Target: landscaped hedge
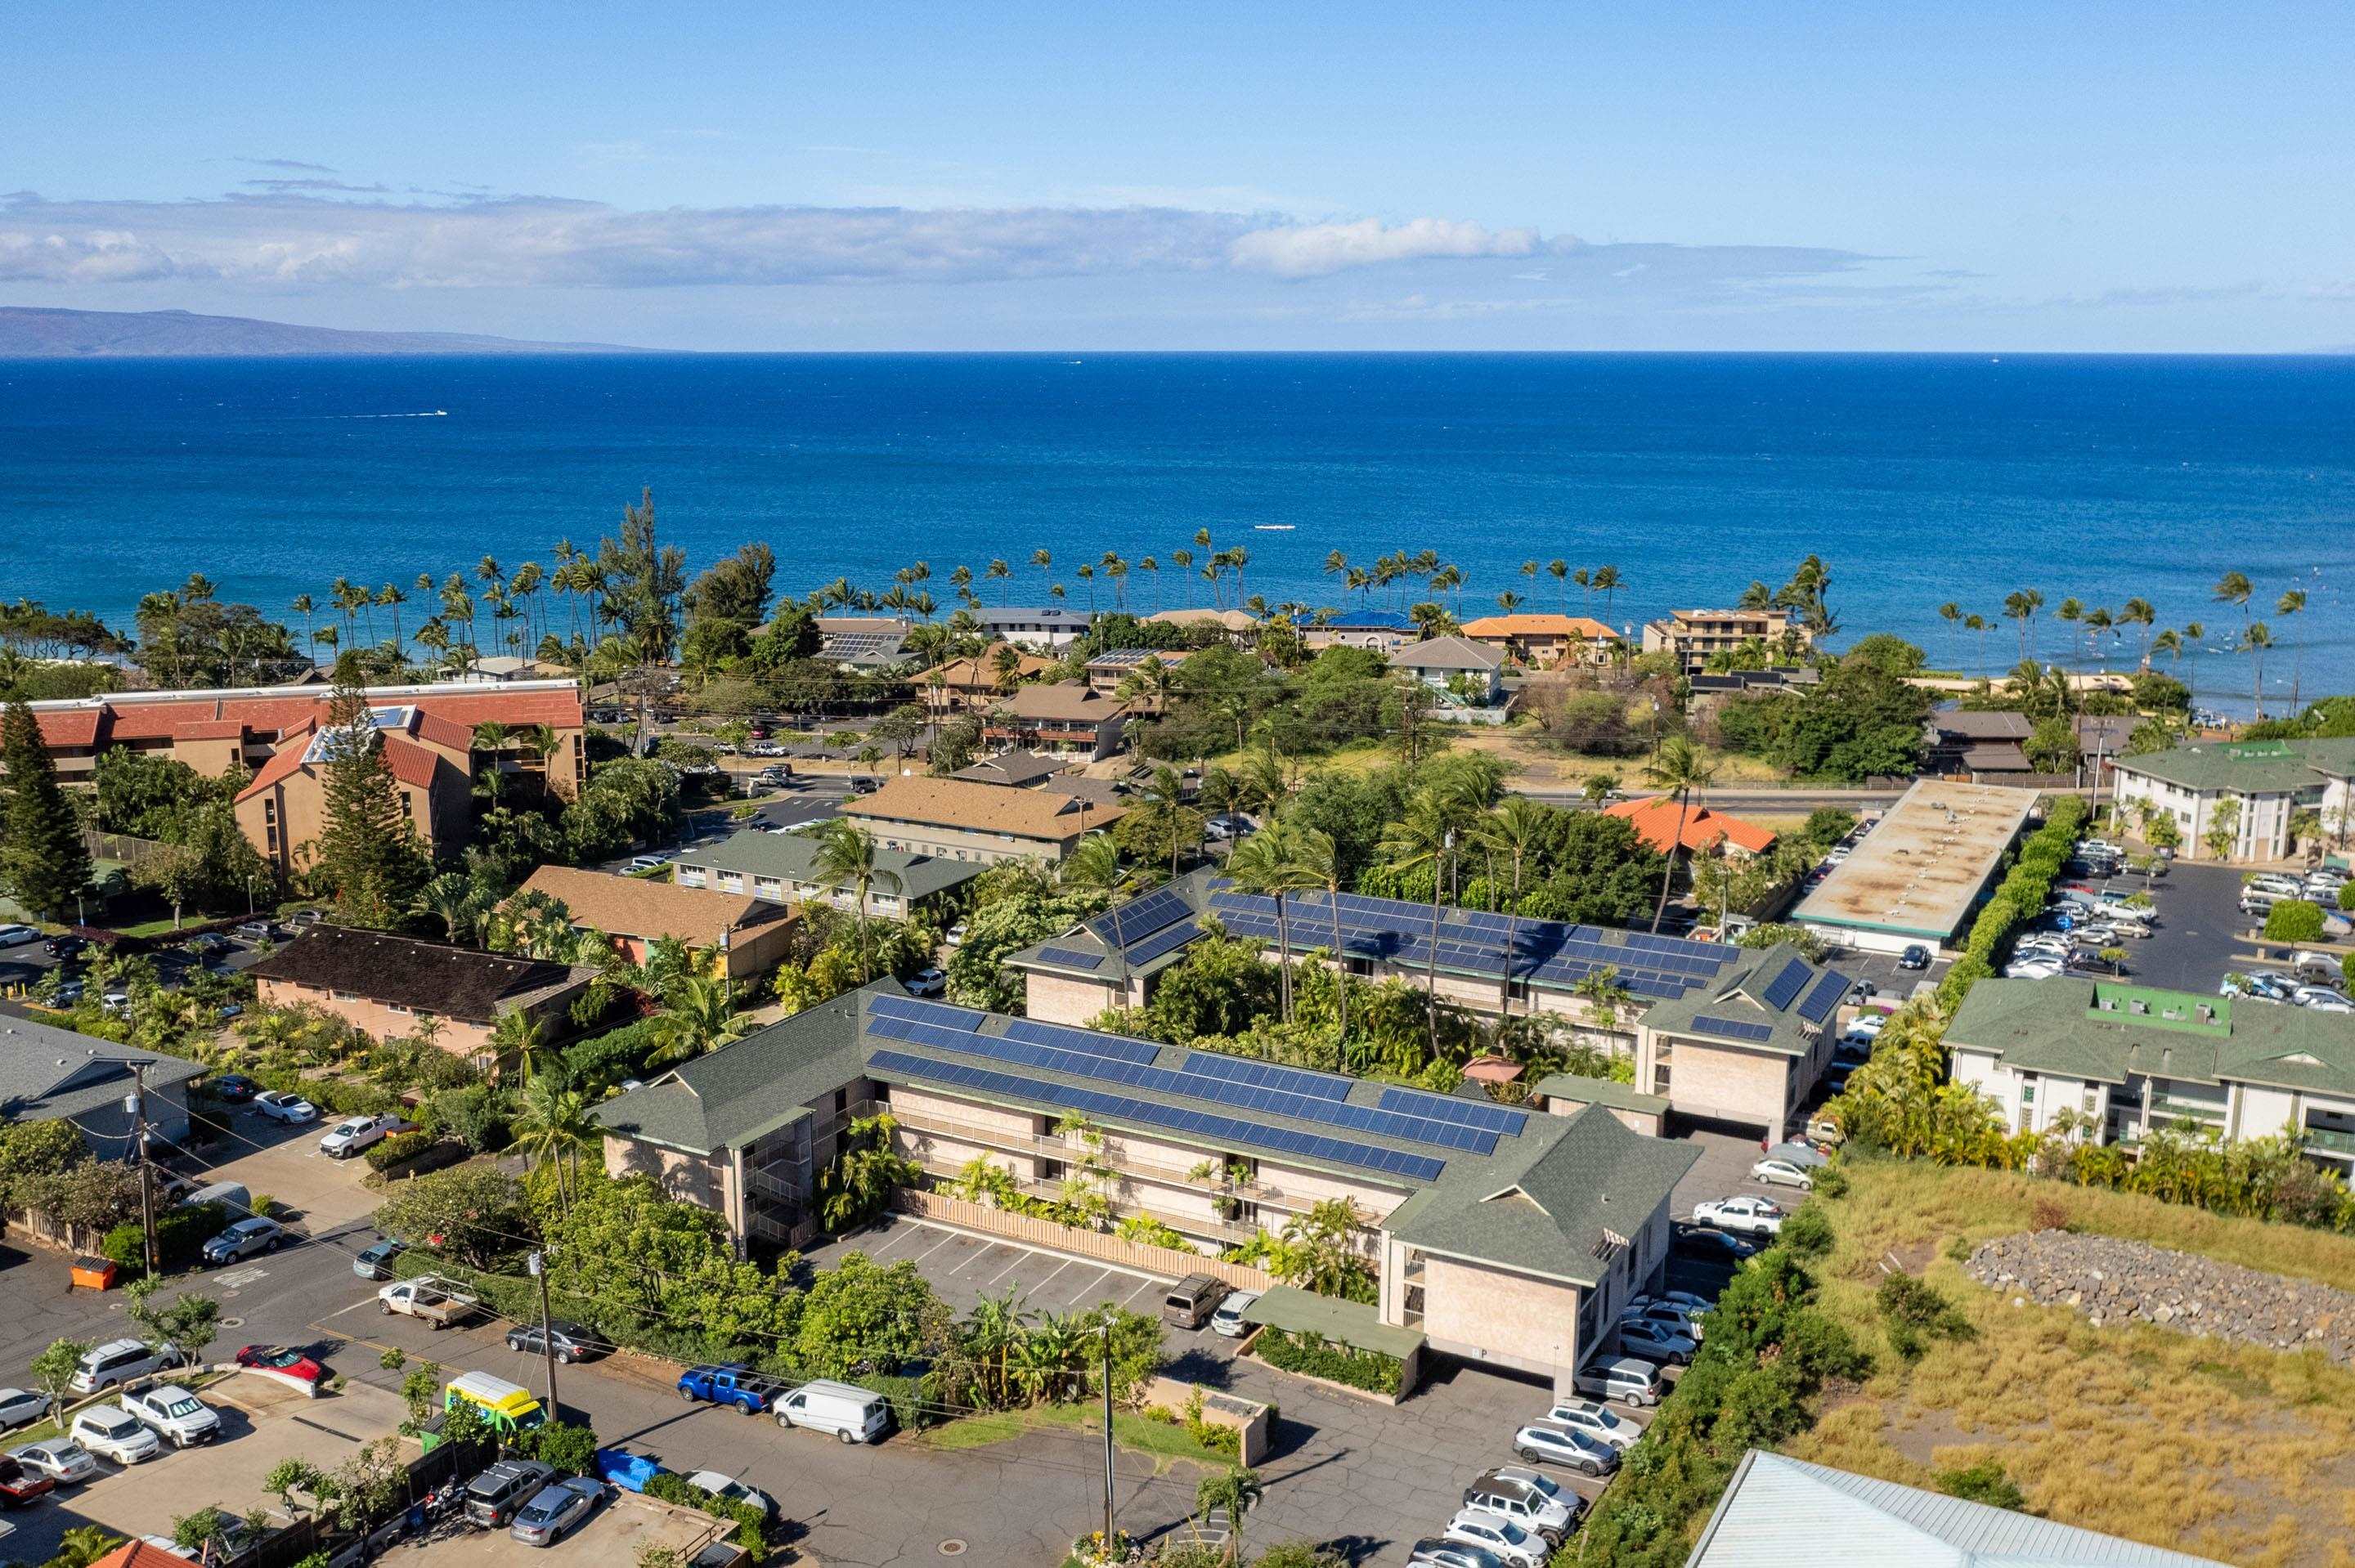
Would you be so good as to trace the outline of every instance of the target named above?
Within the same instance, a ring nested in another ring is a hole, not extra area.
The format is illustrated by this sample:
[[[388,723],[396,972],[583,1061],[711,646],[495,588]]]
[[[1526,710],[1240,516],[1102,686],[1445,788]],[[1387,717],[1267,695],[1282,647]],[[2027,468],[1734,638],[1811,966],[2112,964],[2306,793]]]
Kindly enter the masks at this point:
[[[230,1220],[226,1207],[215,1202],[165,1210],[155,1215],[158,1258],[165,1273],[186,1267],[197,1262],[204,1243],[225,1229]],[[108,1231],[101,1243],[101,1253],[134,1277],[144,1273],[144,1234],[140,1223],[133,1221]]]
[[[264,1068],[251,1075],[266,1088],[275,1092],[296,1094],[314,1106],[325,1116],[337,1118],[360,1115],[378,1116],[394,1113],[403,1108],[398,1096],[376,1085],[336,1077],[312,1077],[292,1068]]]
[[[1281,1370],[1321,1378],[1352,1387],[1395,1397],[1402,1393],[1404,1364],[1400,1359],[1380,1352],[1337,1344],[1320,1338],[1270,1327],[1263,1329],[1252,1346],[1257,1356]]]
[[[366,1150],[364,1157],[371,1170],[381,1172],[409,1161],[430,1150],[439,1141],[433,1133],[421,1129],[392,1135],[382,1139]]]
[[[2090,813],[2086,801],[2075,795],[2062,795],[2051,801],[2045,822],[2024,841],[2009,873],[1976,917],[1966,943],[1965,953],[1940,983],[1938,995],[1942,1007],[1951,1013],[1974,983],[1995,973],[1998,959],[2015,932],[2041,914]]]
[[[718,1496],[688,1482],[682,1475],[660,1469],[645,1482],[645,1494],[657,1500],[698,1510],[719,1519],[734,1521],[735,1528],[730,1539],[743,1549],[753,1563],[762,1562],[767,1554],[766,1515],[755,1505]]]

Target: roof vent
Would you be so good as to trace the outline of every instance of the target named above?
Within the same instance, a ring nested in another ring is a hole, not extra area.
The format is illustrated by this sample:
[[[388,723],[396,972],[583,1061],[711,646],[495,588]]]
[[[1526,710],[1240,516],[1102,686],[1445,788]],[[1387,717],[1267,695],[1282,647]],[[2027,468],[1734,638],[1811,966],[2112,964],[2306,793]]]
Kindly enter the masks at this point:
[[[2128,1005],[2130,1012],[2138,1015],[2147,1015],[2150,1010],[2148,1002],[2145,1000],[2137,998],[2131,1001]]]

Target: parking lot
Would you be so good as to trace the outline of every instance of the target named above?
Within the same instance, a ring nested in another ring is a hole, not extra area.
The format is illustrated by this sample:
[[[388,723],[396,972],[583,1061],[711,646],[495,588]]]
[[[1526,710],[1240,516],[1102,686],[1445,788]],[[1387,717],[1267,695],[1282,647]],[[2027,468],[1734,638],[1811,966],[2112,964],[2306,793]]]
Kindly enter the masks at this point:
[[[414,1560],[418,1568],[469,1568],[473,1565],[510,1565],[521,1559],[553,1568],[634,1568],[645,1552],[666,1547],[689,1560],[727,1528],[708,1518],[623,1491],[601,1507],[587,1521],[551,1547],[523,1548],[504,1531],[474,1530],[453,1520],[445,1521],[431,1537],[396,1547],[387,1557],[396,1564]]]
[[[167,1446],[156,1457],[126,1468],[101,1459],[97,1477],[68,1486],[7,1517],[16,1529],[4,1548],[11,1559],[38,1562],[56,1554],[65,1531],[90,1523],[120,1536],[171,1535],[174,1520],[210,1506],[237,1516],[274,1500],[261,1482],[280,1461],[297,1456],[330,1471],[368,1443],[394,1434],[407,1412],[396,1394],[356,1382],[342,1393],[312,1400],[266,1378],[237,1373],[202,1391],[200,1397],[222,1417],[221,1435],[213,1443],[176,1452]]]

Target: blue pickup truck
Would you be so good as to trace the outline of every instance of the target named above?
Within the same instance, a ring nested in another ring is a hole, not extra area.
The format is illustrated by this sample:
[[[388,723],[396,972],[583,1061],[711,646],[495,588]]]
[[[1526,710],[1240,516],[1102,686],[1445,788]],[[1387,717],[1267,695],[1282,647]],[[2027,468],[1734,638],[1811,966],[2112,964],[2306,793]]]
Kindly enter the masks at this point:
[[[677,1389],[682,1400],[732,1405],[741,1414],[751,1415],[765,1413],[789,1388],[783,1382],[759,1373],[741,1363],[702,1365],[690,1368],[678,1378]]]

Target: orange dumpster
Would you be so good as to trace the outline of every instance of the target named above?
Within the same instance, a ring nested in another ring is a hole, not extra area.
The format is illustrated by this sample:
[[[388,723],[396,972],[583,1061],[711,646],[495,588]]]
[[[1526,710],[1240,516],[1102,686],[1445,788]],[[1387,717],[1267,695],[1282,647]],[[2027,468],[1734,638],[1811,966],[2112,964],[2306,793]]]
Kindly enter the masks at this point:
[[[70,1287],[90,1289],[101,1292],[112,1287],[115,1282],[119,1272],[118,1266],[112,1260],[95,1255],[81,1255],[75,1258],[71,1267]]]

